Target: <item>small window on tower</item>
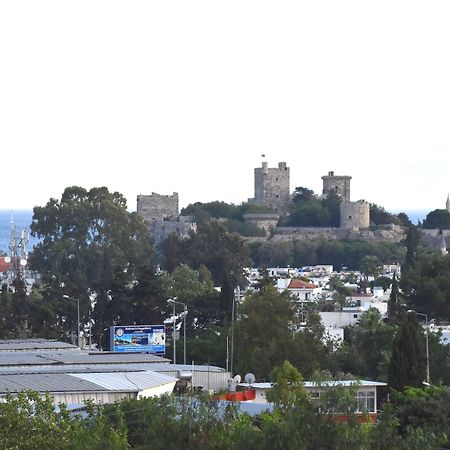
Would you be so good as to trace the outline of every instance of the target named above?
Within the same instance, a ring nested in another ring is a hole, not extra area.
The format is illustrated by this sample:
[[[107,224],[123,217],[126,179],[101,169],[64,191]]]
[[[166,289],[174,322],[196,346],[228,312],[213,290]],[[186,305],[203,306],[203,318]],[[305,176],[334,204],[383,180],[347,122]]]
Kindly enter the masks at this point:
[[[349,216],[348,219],[352,219],[352,216]]]

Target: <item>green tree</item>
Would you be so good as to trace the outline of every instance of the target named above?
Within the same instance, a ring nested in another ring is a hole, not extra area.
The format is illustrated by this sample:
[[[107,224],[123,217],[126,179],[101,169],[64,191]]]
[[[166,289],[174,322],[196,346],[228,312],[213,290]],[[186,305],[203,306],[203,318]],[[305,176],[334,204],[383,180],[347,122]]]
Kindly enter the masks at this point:
[[[300,400],[306,400],[306,395],[303,383],[303,378],[297,369],[288,361],[284,361],[282,365],[274,368],[270,374],[270,378],[274,383],[274,385],[267,395],[267,400],[276,404],[280,408],[287,409]]]
[[[437,209],[427,214],[427,215],[422,225],[424,229],[434,229],[438,228],[442,230],[443,229],[450,229],[450,212],[445,209]]]
[[[237,368],[239,373],[254,372],[258,379],[268,378],[273,367],[280,365],[289,357],[289,348],[293,338],[293,325],[295,318],[295,309],[293,301],[287,293],[278,293],[275,287],[269,285],[261,292],[254,292],[245,297],[238,311],[239,319],[236,323],[235,340]]]
[[[238,234],[229,232],[225,224],[215,221],[199,225],[196,233],[191,233],[189,238],[171,243],[178,246],[177,250],[172,248],[171,255],[177,255],[177,260],[171,259],[171,266],[174,268],[181,264],[186,264],[197,271],[201,266],[205,266],[210,272],[213,280],[216,286],[221,285],[224,278],[224,273],[229,274],[232,280],[232,284],[235,286],[242,280],[243,268],[249,266],[250,262],[245,242]]]
[[[388,307],[387,314],[389,321],[396,321],[402,309],[401,304],[402,304],[400,294],[398,283],[397,279],[396,274],[394,274],[391,287],[391,292],[388,301]]]
[[[418,255],[418,250],[421,238],[420,231],[416,226],[412,225],[408,229],[406,239],[406,253],[404,263],[402,267],[402,272],[404,273],[408,271],[414,264],[417,259]]]
[[[443,319],[447,320],[450,319],[450,255],[443,256],[430,253],[421,253],[416,259],[413,265],[405,272],[403,272],[400,281],[400,286],[405,297],[407,303],[411,308],[426,314],[431,318]]]
[[[117,192],[111,193],[104,187],[87,190],[76,186],[66,188],[60,200],[52,199],[43,207],[35,207],[31,228],[32,234],[40,239],[34,250],[31,262],[33,268],[42,274],[43,289],[59,296],[54,302],[58,302],[63,293],[80,299],[80,310],[83,324],[89,316],[91,299],[95,298],[96,303],[92,316],[95,320],[95,332],[100,341],[105,330],[111,323],[108,308],[112,306],[110,299],[110,292],[113,286],[113,280],[121,271],[127,274],[130,283],[135,279],[139,267],[149,263],[152,256],[147,229],[138,215],[127,211],[125,198]],[[59,320],[62,331],[68,332],[76,318],[76,309],[71,321]]]
[[[14,338],[25,338],[31,336],[28,320],[29,303],[26,286],[21,272],[19,271],[13,281],[13,291],[11,297],[11,307],[12,305],[11,322],[13,324],[14,334]]]
[[[378,205],[374,204],[370,204],[370,220],[374,225],[393,224],[402,225],[402,220],[397,216],[388,212],[382,207]],[[402,216],[403,220],[405,218]]]
[[[372,255],[367,255],[362,258],[360,262],[360,267],[361,273],[365,275],[367,280],[368,276],[372,276],[376,277],[379,273],[380,269],[379,270],[380,263],[377,257]]]
[[[401,391],[406,387],[421,387],[425,378],[426,366],[426,361],[424,355],[424,338],[414,312],[410,312],[405,315],[393,343],[388,377],[388,383],[391,388]]]
[[[292,197],[294,204],[297,204],[301,202],[309,201],[315,198],[315,196],[314,191],[308,188],[299,186],[301,187],[296,187],[292,195]]]

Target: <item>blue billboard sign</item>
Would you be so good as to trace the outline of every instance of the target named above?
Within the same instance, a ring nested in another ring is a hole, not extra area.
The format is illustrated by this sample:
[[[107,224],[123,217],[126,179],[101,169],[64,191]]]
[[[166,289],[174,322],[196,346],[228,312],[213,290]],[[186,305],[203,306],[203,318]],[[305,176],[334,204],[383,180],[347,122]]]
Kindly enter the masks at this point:
[[[128,326],[115,326],[111,327],[111,350],[115,352],[136,352],[158,354],[165,354],[165,325],[130,325]]]

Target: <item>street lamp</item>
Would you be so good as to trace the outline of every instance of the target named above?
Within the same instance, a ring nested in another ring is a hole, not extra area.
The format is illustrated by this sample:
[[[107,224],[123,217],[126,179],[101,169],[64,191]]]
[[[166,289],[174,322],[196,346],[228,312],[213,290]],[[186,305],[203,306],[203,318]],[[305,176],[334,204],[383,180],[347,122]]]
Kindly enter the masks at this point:
[[[67,295],[63,295],[62,297],[66,299],[77,301],[77,344],[79,348],[80,346],[80,312],[79,299],[77,298],[71,297]]]
[[[173,350],[173,356],[174,364],[176,364],[176,349],[175,328],[176,322],[175,322],[177,318],[183,318],[183,327],[184,349],[184,365],[186,365],[186,317],[188,312],[186,303],[180,302],[173,299],[168,299],[167,302],[173,304],[173,341],[174,345]],[[182,305],[184,308],[183,312],[176,317],[176,312],[175,305],[177,304]]]
[[[426,350],[427,370],[427,383],[430,384],[430,373],[429,352],[429,348],[428,327],[428,318],[426,314],[414,311],[415,310],[408,310],[408,312],[413,312],[417,315],[423,316],[425,319],[425,324],[426,330],[425,328],[426,346]]]
[[[231,376],[233,376],[234,351],[234,339],[235,317],[235,304],[240,301],[241,295],[240,286],[238,285],[236,289],[234,291],[232,307],[232,311],[231,338],[231,355],[230,368]]]

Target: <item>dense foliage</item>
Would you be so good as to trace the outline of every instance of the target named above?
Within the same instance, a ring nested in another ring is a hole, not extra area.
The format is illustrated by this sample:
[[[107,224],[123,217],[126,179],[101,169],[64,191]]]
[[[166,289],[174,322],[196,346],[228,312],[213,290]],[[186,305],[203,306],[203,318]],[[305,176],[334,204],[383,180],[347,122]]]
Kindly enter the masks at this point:
[[[239,320],[236,325],[236,366],[239,373],[254,372],[258,379],[268,379],[270,373],[274,366],[280,365],[286,359],[290,360],[306,377],[310,377],[315,371],[320,369],[321,363],[327,350],[326,346],[322,343],[323,329],[317,314],[310,314],[305,329],[301,331],[300,326],[302,310],[300,305],[288,293],[278,293],[274,286],[270,285],[260,291],[256,291],[245,298],[238,310]]]
[[[320,197],[314,194],[312,190],[302,187],[298,187],[294,190],[293,197],[293,201],[288,215],[280,220],[280,226],[301,227],[339,227],[340,223],[340,199],[335,193],[331,192],[325,197]]]
[[[400,328],[393,342],[392,351],[389,368],[388,380],[389,384],[392,388],[400,391],[408,387],[422,387],[426,376],[425,341],[414,311],[409,313],[405,313],[400,323]]]
[[[200,225],[215,219],[220,219],[225,223],[230,232],[236,232],[243,236],[264,236],[265,232],[253,224],[245,222],[244,214],[256,213],[273,212],[271,209],[247,203],[243,203],[239,205],[229,204],[224,202],[214,201],[216,202],[204,203],[198,202],[189,205],[181,211],[182,215],[192,216],[195,222]]]
[[[128,449],[201,450],[205,449],[224,450],[240,449],[319,450],[338,449],[347,450],[399,450],[422,449],[437,450],[448,444],[450,395],[448,389],[434,388],[423,391],[409,390],[396,396],[394,402],[386,406],[376,425],[361,424],[357,419],[353,394],[336,389],[330,390],[320,409],[313,405],[301,384],[301,376],[286,362],[273,373],[277,385],[270,397],[274,404],[273,412],[265,412],[253,417],[238,412],[238,405],[226,405],[204,396],[177,398],[172,396],[168,397],[123,401],[113,405],[88,406],[88,417],[68,413],[63,405],[57,413],[48,397],[43,399],[34,393],[22,393],[16,398],[10,397],[0,405],[1,448],[63,450],[68,449],[102,449],[123,450]],[[335,420],[337,416],[346,416],[346,421]]]
[[[410,308],[428,315],[430,320],[433,318],[440,320],[450,320],[450,255],[443,256],[431,253],[422,253],[417,256],[408,270],[403,272],[400,282],[400,286],[404,293],[407,302]]]
[[[377,258],[380,264],[391,264],[403,261],[404,255],[404,248],[401,243],[381,242],[374,243],[362,240],[331,240],[322,239],[314,241],[299,240],[295,241],[270,241],[253,243],[248,246],[254,267],[299,267],[320,264],[332,264],[337,271],[344,266],[351,270],[360,270],[362,259],[368,256],[373,256]]]
[[[32,234],[40,239],[33,252],[31,262],[32,268],[42,275],[42,294],[44,303],[51,306],[49,313],[52,317],[48,326],[48,334],[60,336],[76,328],[77,307],[76,302],[62,298],[66,295],[79,299],[81,320],[84,324],[92,317],[95,321],[94,331],[97,340],[102,343],[106,340],[106,333],[109,327],[117,320],[152,319],[141,315],[142,311],[154,314],[148,306],[155,303],[159,290],[157,286],[148,287],[151,292],[148,298],[135,297],[134,309],[122,297],[132,297],[135,293],[130,292],[130,283],[138,280],[139,285],[146,278],[154,276],[152,265],[152,251],[146,227],[138,215],[127,211],[125,198],[120,193],[110,193],[107,188],[94,188],[88,191],[80,187],[73,186],[65,189],[60,200],[52,199],[43,207],[35,207],[31,228]],[[148,307],[143,307],[139,302],[146,302]]]
[[[402,212],[398,214],[393,214],[388,212],[382,207],[378,205],[374,204],[370,204],[370,220],[373,226],[379,225],[394,224],[406,227],[412,225],[407,215]]]
[[[426,229],[437,229],[435,228],[444,229],[450,229],[450,212],[445,209],[438,209],[428,213],[422,225]]]

